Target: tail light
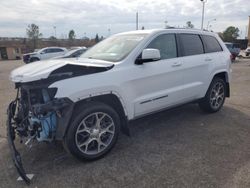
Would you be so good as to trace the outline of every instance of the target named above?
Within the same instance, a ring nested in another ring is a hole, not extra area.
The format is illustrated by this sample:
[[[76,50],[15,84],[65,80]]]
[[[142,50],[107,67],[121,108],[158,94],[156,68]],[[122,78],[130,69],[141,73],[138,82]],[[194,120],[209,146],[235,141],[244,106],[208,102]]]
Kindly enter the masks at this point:
[[[231,54],[230,55],[230,59],[232,63],[234,59],[234,56]]]

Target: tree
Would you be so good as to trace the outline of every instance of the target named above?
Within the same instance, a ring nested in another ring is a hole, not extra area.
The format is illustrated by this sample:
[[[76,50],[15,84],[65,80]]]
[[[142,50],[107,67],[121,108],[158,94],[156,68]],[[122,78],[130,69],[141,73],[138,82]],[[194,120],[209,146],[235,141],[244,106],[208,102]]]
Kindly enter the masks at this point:
[[[100,40],[98,34],[96,34],[95,41],[97,44]]]
[[[104,38],[102,35],[99,40],[100,41],[102,41]]]
[[[216,33],[218,34],[220,38],[224,41],[223,33],[221,32]]]
[[[42,35],[39,31],[39,26],[36,25],[32,23],[33,24],[28,25],[28,28],[26,29],[26,33],[29,39],[31,39],[33,42],[33,49],[36,49],[37,45],[37,42],[40,36],[41,37]]]
[[[194,28],[194,25],[190,22],[192,21],[187,21],[186,23],[186,27],[189,28]]]
[[[233,26],[229,26],[223,33],[223,38],[225,42],[232,42],[236,40],[239,35],[239,30],[238,28]]]
[[[72,40],[76,38],[76,36],[74,30],[70,30],[68,36],[69,39]]]

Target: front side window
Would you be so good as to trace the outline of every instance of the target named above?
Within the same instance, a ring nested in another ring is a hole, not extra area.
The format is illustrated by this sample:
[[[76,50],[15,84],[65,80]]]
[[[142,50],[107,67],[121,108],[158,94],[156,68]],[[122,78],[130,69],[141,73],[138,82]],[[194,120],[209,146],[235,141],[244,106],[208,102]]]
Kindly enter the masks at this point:
[[[160,51],[161,59],[166,59],[173,58],[177,57],[177,52],[175,36],[174,34],[164,34],[157,37],[149,44],[147,48],[151,48],[158,49]]]
[[[209,53],[222,51],[222,49],[219,43],[216,38],[212,36],[205,35],[203,36],[202,37],[205,49],[205,53]]]
[[[43,53],[53,53],[53,49],[49,48],[44,50],[43,49]]]
[[[47,53],[47,49],[43,49],[45,50],[39,50],[36,52],[43,54]]]
[[[63,50],[59,48],[54,48],[53,51],[54,53],[59,52],[63,52]]]
[[[147,34],[126,34],[122,35],[116,35],[106,39],[102,41],[88,50],[82,55],[79,57],[87,58],[104,60],[113,62],[117,62],[122,60],[143,40]]]
[[[193,34],[179,34],[179,39],[181,44],[181,48],[182,56],[186,56],[202,54],[204,53],[203,46],[202,42],[199,35]]]

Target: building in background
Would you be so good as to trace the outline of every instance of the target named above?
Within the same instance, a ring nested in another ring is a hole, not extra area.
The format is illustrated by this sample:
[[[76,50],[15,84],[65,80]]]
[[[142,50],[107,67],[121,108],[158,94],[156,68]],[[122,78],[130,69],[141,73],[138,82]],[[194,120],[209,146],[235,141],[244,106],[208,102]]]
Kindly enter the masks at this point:
[[[20,40],[21,39],[13,38],[0,38],[0,60],[6,60],[10,59],[11,60],[17,59],[21,59],[22,55],[22,49],[24,46]]]

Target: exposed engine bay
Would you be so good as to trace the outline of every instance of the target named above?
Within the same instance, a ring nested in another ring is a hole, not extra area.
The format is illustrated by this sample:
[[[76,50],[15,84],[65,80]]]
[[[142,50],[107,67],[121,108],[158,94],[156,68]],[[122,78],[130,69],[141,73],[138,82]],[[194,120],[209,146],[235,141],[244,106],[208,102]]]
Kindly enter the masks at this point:
[[[70,101],[67,99],[55,99],[54,96],[56,92],[56,88],[43,88],[29,89],[21,87],[17,89],[17,96],[15,100],[10,103],[8,110],[8,138],[12,151],[13,159],[20,175],[28,184],[29,180],[24,171],[19,153],[16,151],[14,143],[16,136],[20,137],[20,142],[25,144],[26,146],[31,147],[31,143],[35,140],[39,142],[43,141],[50,142],[54,141],[55,139],[57,127],[57,119],[63,116],[62,111],[65,107],[70,106]]]
[[[12,155],[13,160],[18,172],[24,181],[29,185],[30,180],[27,176],[23,167],[20,155],[16,148],[15,143],[16,137],[20,137],[20,143],[24,143],[27,147],[31,147],[33,141],[44,142],[52,142],[56,140],[62,140],[70,120],[74,107],[74,103],[68,98],[55,98],[58,88],[49,88],[49,85],[57,81],[74,77],[106,71],[113,67],[92,67],[67,64],[51,72],[47,78],[28,82],[15,82],[17,93],[16,98],[9,105],[7,112],[8,113],[7,126],[8,140]]]

